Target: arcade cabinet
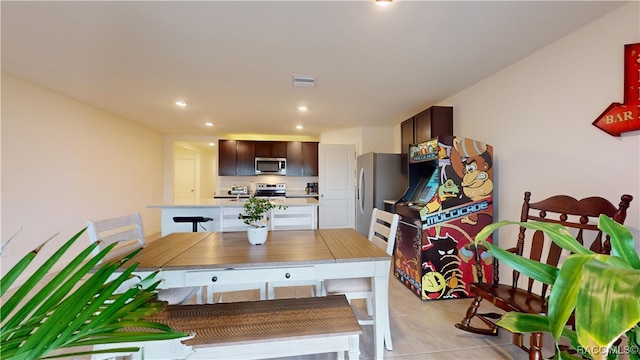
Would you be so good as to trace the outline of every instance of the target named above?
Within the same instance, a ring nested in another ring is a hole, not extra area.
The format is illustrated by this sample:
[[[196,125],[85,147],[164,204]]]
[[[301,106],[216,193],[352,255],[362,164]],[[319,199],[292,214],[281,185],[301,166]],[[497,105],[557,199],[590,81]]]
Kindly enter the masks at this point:
[[[469,283],[476,281],[475,260],[470,248],[476,234],[493,220],[493,147],[472,139],[453,136],[440,136],[429,141],[409,146],[408,169],[409,185],[407,191],[395,204],[395,212],[400,215],[394,255],[394,276],[423,300],[470,297]],[[484,280],[491,279],[492,258],[486,251],[481,254],[484,272]]]

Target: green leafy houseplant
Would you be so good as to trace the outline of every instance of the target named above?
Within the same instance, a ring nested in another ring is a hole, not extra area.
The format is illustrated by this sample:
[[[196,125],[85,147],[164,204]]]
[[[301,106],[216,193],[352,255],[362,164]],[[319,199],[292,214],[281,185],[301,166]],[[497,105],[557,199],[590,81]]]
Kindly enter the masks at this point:
[[[598,224],[599,229],[610,236],[612,255],[597,254],[578,243],[565,227],[558,224],[502,221],[486,226],[476,237],[476,245],[481,244],[487,247],[493,256],[525,275],[552,286],[546,315],[541,315],[507,312],[497,324],[515,333],[548,332],[553,336],[558,350],[560,337],[565,337],[580,354],[597,359],[615,359],[619,353],[625,353],[633,360],[640,360],[640,260],[630,231],[607,216],[601,215]],[[521,257],[503,250],[486,241],[493,231],[505,225],[518,225],[530,229],[542,230],[559,246],[572,252],[559,269],[536,261]],[[556,351],[555,359],[578,359],[566,352]],[[575,331],[565,326],[575,310]],[[613,346],[624,334],[628,343],[621,347]]]
[[[267,198],[250,197],[247,202],[243,206],[243,212],[238,215],[238,219],[243,219],[244,223],[250,226],[258,228],[267,226],[268,219],[266,215],[267,212],[274,208],[282,209],[286,209],[287,205],[278,204],[274,204]]]
[[[0,359],[38,359],[92,354],[139,351],[138,347],[124,347],[98,351],[82,350],[62,354],[57,350],[83,346],[182,338],[189,334],[176,332],[166,325],[145,320],[149,316],[162,310],[165,304],[156,300],[156,288],[160,281],[154,279],[155,273],[144,279],[122,292],[116,293],[123,283],[133,278],[132,274],[138,264],[130,265],[118,275],[115,271],[132,258],[140,249],[118,259],[101,262],[116,243],[107,246],[96,256],[90,255],[98,243],[91,244],[74,258],[59,272],[47,278],[48,273],[85,230],[84,228],[69,240],[49,258],[21,285],[16,287],[14,291],[7,292],[36,256],[44,244],[26,255],[2,277],[0,287],[1,306],[0,311]]]

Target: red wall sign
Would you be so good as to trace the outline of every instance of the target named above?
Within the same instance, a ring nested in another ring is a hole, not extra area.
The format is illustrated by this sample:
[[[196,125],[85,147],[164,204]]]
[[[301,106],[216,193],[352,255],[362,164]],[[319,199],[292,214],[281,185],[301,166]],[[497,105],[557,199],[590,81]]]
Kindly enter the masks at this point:
[[[625,45],[624,62],[624,101],[622,104],[618,103],[612,103],[592,124],[604,131],[613,136],[620,136],[621,133],[631,131],[640,130],[640,43]]]

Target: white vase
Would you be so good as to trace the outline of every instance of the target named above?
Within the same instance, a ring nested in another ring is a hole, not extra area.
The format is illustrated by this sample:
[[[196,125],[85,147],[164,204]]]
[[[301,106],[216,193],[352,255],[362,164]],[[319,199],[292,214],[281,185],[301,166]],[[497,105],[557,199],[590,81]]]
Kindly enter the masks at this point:
[[[268,233],[268,227],[258,227],[260,228],[252,227],[248,227],[247,230],[248,238],[250,243],[254,245],[260,245],[265,243],[267,239]]]

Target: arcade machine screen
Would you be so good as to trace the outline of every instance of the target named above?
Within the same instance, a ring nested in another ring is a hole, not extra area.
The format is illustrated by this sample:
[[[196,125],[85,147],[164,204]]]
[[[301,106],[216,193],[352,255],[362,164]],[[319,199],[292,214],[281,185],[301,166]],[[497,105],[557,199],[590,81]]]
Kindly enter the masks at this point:
[[[418,183],[413,195],[414,195],[409,201],[413,203],[418,203],[422,205],[429,203],[434,197],[437,193],[439,184],[438,173],[436,168],[431,167],[428,169],[424,169],[426,170],[423,176]]]

